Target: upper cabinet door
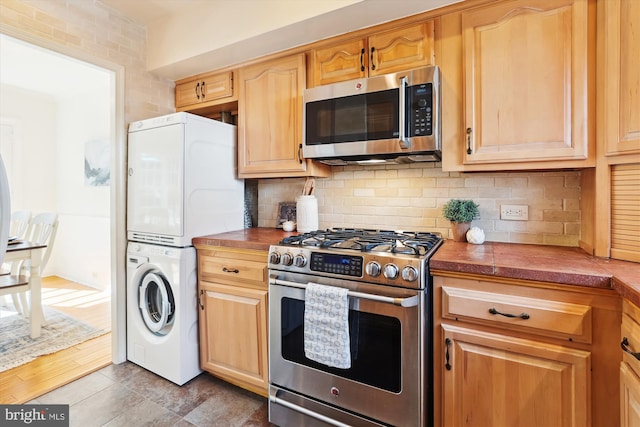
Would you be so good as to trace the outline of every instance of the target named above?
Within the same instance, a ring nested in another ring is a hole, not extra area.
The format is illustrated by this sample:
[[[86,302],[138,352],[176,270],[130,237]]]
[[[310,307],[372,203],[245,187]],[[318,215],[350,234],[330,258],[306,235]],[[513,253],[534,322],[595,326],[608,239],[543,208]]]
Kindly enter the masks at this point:
[[[312,81],[314,86],[412,69],[433,64],[434,60],[434,20],[429,20],[421,23],[372,35],[367,38],[352,39],[314,50],[311,56],[313,63],[311,70],[313,77]]]
[[[240,178],[259,178],[305,176],[327,176],[330,168],[316,165],[302,157],[302,121],[303,103],[302,96],[305,85],[305,55],[302,53],[259,63],[241,68],[239,74],[238,117],[238,173]]]
[[[489,4],[461,13],[464,117],[464,164],[498,163],[565,160],[585,160],[594,154],[589,152],[590,126],[588,107],[590,59],[588,55],[589,33],[587,0],[516,0]]]
[[[608,0],[603,2],[605,19],[604,40],[604,76],[603,83],[605,136],[606,140],[607,155],[626,154],[635,154],[640,153],[640,29],[640,0]]]
[[[396,29],[370,36],[368,40],[369,44],[369,72],[371,76],[396,72],[426,66],[434,63],[434,21],[430,20],[413,26]]]
[[[232,72],[212,74],[203,75],[198,78],[176,84],[175,91],[175,101],[176,109],[180,109],[185,110],[188,106],[215,101],[223,98],[227,98],[233,96],[233,83]]]

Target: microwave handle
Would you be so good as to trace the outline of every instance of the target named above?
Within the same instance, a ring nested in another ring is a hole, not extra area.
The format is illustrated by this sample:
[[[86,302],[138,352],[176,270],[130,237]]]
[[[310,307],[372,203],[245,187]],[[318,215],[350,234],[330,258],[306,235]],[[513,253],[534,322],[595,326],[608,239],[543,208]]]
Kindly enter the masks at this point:
[[[400,148],[405,149],[409,149],[409,142],[406,136],[406,129],[405,125],[406,119],[406,89],[408,85],[408,80],[406,76],[399,77],[400,82],[399,95],[399,142]]]
[[[406,307],[413,307],[418,305],[419,297],[415,296],[404,298],[397,298],[365,293],[361,292],[349,291],[348,296],[356,298],[365,299]],[[269,284],[292,287],[302,289],[306,289],[306,284],[282,280],[275,278],[270,278]]]

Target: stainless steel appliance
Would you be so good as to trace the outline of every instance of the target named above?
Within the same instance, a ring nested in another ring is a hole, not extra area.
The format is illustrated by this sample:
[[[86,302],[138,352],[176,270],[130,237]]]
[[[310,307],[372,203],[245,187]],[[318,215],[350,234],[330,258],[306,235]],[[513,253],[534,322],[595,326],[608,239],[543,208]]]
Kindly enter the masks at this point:
[[[335,165],[368,162],[386,162],[403,163],[423,161],[437,161],[441,159],[441,109],[439,67],[431,66],[403,72],[330,84],[304,90],[304,122],[303,151],[305,158],[314,158],[328,164]]]
[[[439,233],[405,232],[353,229],[329,229],[289,237],[270,247],[269,264],[269,361],[270,367],[269,418],[272,423],[282,426],[428,426],[432,421],[432,379],[431,294],[432,282],[428,268],[428,260],[443,241]],[[304,344],[305,287],[310,283],[347,288],[349,305],[349,337],[351,367],[347,369],[333,368],[305,357]]]

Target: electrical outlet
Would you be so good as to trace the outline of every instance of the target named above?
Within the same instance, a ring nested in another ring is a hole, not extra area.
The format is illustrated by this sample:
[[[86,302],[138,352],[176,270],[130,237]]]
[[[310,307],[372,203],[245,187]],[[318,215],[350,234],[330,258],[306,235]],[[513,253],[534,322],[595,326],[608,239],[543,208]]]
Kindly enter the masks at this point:
[[[500,218],[504,220],[528,220],[528,205],[501,205]]]

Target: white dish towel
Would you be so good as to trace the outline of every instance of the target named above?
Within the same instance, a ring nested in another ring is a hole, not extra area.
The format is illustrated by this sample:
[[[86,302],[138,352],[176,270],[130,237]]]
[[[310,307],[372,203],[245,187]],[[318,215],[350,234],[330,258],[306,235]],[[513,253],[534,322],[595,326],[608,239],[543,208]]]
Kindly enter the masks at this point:
[[[348,289],[311,283],[307,283],[305,294],[304,329],[304,343],[305,357],[328,366],[344,369],[349,369],[351,365],[350,343],[348,317],[349,310],[348,299]]]

